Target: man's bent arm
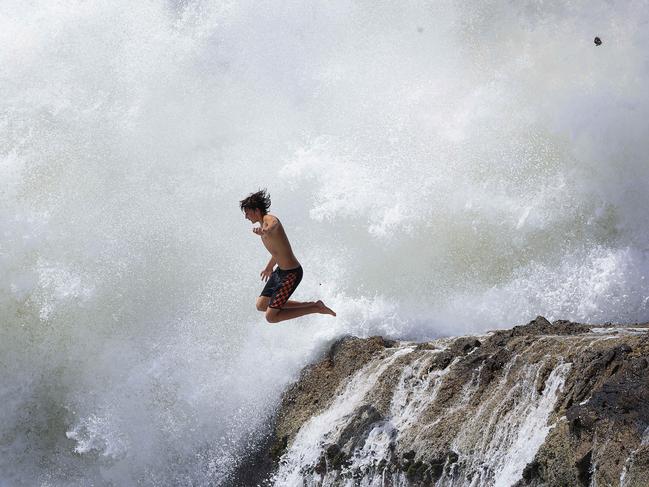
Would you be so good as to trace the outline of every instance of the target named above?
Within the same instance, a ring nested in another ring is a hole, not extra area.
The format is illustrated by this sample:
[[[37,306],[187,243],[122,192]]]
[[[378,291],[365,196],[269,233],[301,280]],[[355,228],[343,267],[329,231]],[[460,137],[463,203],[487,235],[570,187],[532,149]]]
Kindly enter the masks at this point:
[[[268,263],[266,267],[267,269],[271,269],[272,270],[276,264],[276,260],[275,257],[271,257],[271,258]]]
[[[278,226],[279,222],[278,222],[277,218],[268,216],[270,217],[267,219],[265,218],[263,223],[261,226],[263,235],[264,234],[270,233],[274,233],[274,232]]]

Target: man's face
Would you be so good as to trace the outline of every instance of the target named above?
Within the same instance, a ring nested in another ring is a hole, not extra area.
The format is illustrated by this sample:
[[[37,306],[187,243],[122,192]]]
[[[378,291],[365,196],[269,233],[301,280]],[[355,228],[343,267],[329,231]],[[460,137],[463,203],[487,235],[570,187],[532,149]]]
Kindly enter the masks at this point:
[[[253,223],[257,222],[258,221],[258,217],[257,213],[259,213],[259,210],[246,208],[247,209],[244,209],[245,218]]]

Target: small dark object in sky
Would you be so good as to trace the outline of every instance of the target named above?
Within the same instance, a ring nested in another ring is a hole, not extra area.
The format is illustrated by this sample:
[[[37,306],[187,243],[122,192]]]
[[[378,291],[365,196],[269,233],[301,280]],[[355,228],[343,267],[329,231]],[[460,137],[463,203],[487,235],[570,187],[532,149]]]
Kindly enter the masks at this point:
[[[424,28],[422,26],[418,26],[417,29],[418,32],[421,33],[423,32]]]
[[[595,37],[594,40],[595,45],[598,46],[602,44],[602,42],[600,38],[599,37]]]

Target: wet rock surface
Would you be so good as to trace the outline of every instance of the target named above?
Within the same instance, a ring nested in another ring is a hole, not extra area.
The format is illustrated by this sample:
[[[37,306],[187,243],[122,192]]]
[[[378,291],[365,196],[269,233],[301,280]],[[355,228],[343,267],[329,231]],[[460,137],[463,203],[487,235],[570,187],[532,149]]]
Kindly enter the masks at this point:
[[[266,465],[255,482],[265,475],[267,485],[294,485],[287,481],[290,471],[300,477],[300,485],[344,485],[354,479],[381,480],[376,485],[477,485],[556,486],[605,485],[648,486],[649,470],[649,339],[647,324],[628,327],[608,324],[599,327],[560,320],[551,323],[541,316],[525,325],[480,336],[441,339],[419,344],[390,341],[379,337],[363,339],[348,336],[337,341],[320,361],[304,369],[298,381],[288,388],[277,411],[272,436],[254,462]]]

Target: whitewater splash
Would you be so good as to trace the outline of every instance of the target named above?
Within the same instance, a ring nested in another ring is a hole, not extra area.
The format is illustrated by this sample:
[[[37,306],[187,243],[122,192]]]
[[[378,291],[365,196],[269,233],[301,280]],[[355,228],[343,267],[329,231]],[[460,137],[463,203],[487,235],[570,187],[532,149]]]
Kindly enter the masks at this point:
[[[0,234],[0,362],[4,370],[0,390],[0,480],[12,485],[81,484],[212,485],[226,482],[243,452],[254,444],[283,387],[322,346],[341,333],[420,339],[510,325],[540,313],[589,321],[639,321],[649,317],[648,247],[649,207],[647,13],[644,1],[595,6],[585,1],[552,4],[456,1],[402,5],[296,1],[269,3],[178,1],[46,1],[29,3],[7,0],[0,7]],[[320,296],[340,313],[334,326],[312,317],[283,327],[267,327],[253,305],[261,286],[255,279],[267,258],[237,209],[237,200],[260,187],[267,187],[306,274],[297,295]]]

